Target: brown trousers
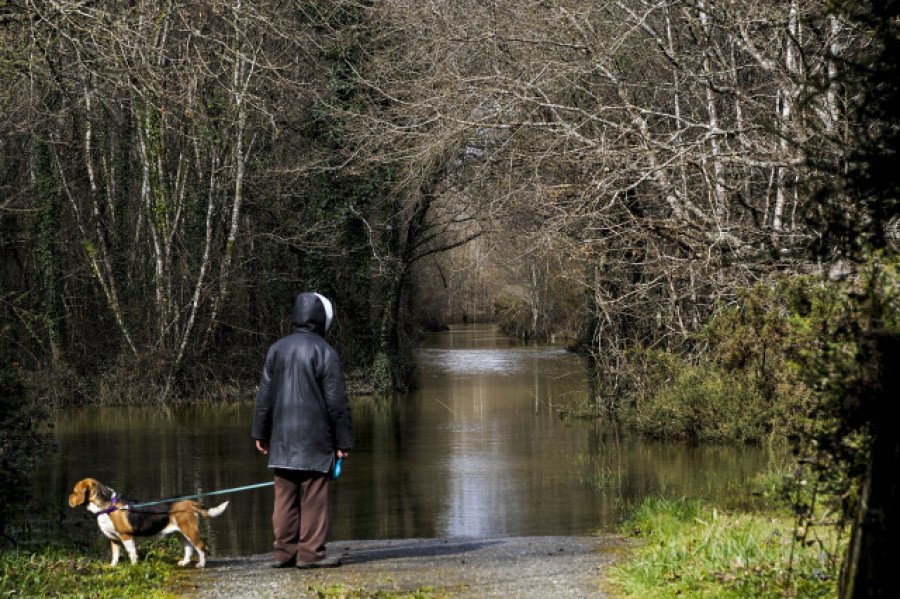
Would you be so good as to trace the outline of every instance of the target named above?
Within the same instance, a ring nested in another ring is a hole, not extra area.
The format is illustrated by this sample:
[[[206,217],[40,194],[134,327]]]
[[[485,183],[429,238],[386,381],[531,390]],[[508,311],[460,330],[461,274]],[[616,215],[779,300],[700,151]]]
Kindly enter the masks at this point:
[[[282,469],[275,469],[274,477],[275,485],[275,500],[272,520],[275,537],[274,548],[274,556],[277,561],[287,561],[295,557],[297,561],[308,562],[316,561],[325,557],[325,543],[330,532],[331,516],[331,498],[330,479],[328,473]]]

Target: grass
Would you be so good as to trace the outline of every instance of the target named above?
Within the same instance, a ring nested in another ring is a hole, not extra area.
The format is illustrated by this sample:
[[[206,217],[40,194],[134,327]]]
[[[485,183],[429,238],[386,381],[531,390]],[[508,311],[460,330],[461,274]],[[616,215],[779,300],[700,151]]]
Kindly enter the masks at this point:
[[[21,597],[86,597],[97,598],[130,597],[168,598],[176,596],[172,590],[184,575],[183,570],[174,563],[181,554],[163,540],[142,546],[138,563],[134,565],[128,563],[127,556],[115,567],[109,567],[108,556],[102,558],[85,556],[84,552],[76,549],[42,545],[24,551],[8,550],[0,551],[0,596]]]
[[[384,591],[379,591],[371,592],[362,588],[352,587],[340,584],[324,587],[310,587],[308,590],[315,593],[319,599],[434,599],[438,599],[449,596],[442,594],[432,587],[427,586],[410,593],[404,593],[399,595]]]
[[[738,507],[725,512],[707,501],[653,497],[645,500],[626,523],[626,531],[641,541],[631,558],[616,565],[609,576],[616,594],[629,597],[713,597],[720,598],[743,597],[817,597],[836,596],[836,568],[829,556],[839,555],[837,532],[831,527],[820,527],[816,541],[807,535],[804,542],[795,539],[796,519],[786,510],[775,508],[759,511]]]

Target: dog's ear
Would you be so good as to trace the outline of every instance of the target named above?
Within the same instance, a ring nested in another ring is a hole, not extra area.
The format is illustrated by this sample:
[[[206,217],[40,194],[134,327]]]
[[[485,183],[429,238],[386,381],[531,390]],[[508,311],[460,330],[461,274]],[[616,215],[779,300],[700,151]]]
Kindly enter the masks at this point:
[[[92,489],[92,479],[84,479],[75,484],[72,494],[69,496],[68,500],[70,507],[75,507],[84,503],[88,500]]]

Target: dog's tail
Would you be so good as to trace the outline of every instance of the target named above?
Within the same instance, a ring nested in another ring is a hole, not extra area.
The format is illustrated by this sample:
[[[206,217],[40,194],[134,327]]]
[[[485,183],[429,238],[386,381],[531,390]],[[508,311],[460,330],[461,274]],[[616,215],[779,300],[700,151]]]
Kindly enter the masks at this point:
[[[203,516],[210,517],[216,517],[220,515],[224,512],[228,505],[230,501],[226,501],[213,508],[207,509],[201,508],[200,512]]]

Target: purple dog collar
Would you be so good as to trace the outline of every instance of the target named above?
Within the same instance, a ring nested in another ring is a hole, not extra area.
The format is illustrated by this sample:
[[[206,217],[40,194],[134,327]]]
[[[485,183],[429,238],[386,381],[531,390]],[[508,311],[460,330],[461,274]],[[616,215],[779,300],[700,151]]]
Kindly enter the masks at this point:
[[[117,496],[114,492],[111,502],[111,507],[104,509],[96,513],[99,515],[108,514],[119,509],[117,506]]]

